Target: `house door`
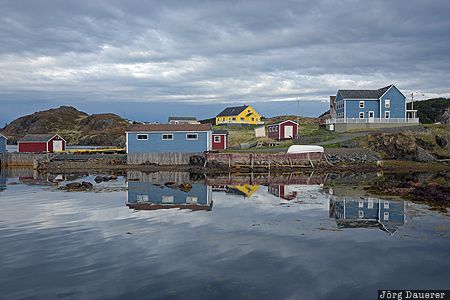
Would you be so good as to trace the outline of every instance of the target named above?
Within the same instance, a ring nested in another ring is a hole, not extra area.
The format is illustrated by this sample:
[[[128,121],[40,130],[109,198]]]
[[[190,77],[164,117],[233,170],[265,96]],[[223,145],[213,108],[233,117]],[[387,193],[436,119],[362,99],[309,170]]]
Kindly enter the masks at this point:
[[[286,139],[293,138],[293,126],[285,126],[284,129],[284,138]]]
[[[374,111],[369,111],[368,114],[368,122],[370,123],[374,122]]]
[[[53,143],[53,152],[55,152],[62,151],[63,149],[63,141],[59,140],[54,140]]]

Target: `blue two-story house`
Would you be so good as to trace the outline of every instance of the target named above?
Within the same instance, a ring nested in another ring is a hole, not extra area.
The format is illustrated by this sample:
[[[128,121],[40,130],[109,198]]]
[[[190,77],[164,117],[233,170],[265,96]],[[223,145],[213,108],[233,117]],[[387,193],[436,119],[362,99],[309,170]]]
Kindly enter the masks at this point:
[[[5,153],[6,153],[6,150],[7,138],[1,134],[0,135],[0,154]]]
[[[407,110],[406,98],[400,90],[393,85],[391,85],[375,90],[338,90],[333,104],[335,108],[331,113],[331,117],[327,122],[327,128],[339,132],[355,129],[364,129],[416,125],[419,121],[416,117],[416,110]]]

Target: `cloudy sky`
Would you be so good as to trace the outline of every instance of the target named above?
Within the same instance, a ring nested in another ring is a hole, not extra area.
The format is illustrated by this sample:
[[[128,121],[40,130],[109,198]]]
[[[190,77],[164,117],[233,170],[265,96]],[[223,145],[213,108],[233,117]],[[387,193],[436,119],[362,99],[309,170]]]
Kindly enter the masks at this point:
[[[450,0],[434,0],[360,1],[356,0],[254,1],[152,1],[124,0],[120,1],[0,0],[0,122],[7,122],[23,114],[60,105],[73,105],[90,113],[114,112],[134,120],[164,121],[168,114],[196,115],[201,118],[215,116],[225,105],[251,103],[265,115],[299,112],[306,116],[316,116],[326,110],[328,97],[341,88],[377,88],[394,83],[406,94],[414,91],[420,99],[450,95]]]

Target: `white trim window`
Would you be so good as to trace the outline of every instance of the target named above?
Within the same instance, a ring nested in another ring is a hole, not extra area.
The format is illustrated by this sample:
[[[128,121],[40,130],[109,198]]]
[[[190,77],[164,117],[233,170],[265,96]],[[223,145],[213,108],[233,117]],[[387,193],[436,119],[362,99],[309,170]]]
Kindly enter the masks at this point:
[[[383,217],[384,221],[388,221],[389,219],[389,212],[384,212]]]
[[[214,143],[220,143],[221,141],[221,136],[219,135],[215,135],[214,138]]]
[[[389,209],[390,205],[389,201],[384,201],[384,209]]]
[[[361,210],[359,210],[358,213],[358,218],[360,219],[364,218],[364,212]]]
[[[162,198],[161,199],[163,204],[169,204],[174,203],[174,196],[172,195],[162,195]]]
[[[389,119],[390,117],[390,111],[385,111],[385,119]]]
[[[365,106],[365,101],[359,101],[359,108],[364,108]]]
[[[359,112],[359,119],[364,119],[364,112]]]
[[[148,134],[137,134],[136,137],[137,140],[148,140]]]
[[[173,140],[174,138],[173,139],[173,134],[162,134],[162,140]]]
[[[385,108],[390,108],[390,99],[386,99],[385,102]]]
[[[186,136],[186,140],[198,140],[198,134],[196,133],[187,133]]]
[[[359,208],[363,208],[364,206],[364,204],[363,200],[359,200],[358,202],[358,206]]]
[[[138,203],[144,203],[149,202],[149,196],[145,194],[146,195],[142,194],[140,194],[136,195],[137,204]]]
[[[185,203],[188,204],[197,204],[198,202],[198,197],[194,196],[186,196],[186,198]]]

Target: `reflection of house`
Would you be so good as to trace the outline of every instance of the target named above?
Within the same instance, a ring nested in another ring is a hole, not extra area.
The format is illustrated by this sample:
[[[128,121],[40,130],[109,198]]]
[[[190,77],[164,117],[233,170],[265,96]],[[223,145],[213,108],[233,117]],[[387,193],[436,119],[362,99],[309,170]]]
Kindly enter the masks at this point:
[[[5,178],[1,178],[0,176],[0,191],[4,190],[6,189],[7,179]]]
[[[346,198],[348,197],[339,198],[332,196],[329,213],[330,217],[336,219],[338,227],[347,228],[356,228],[360,227],[375,228],[379,228],[393,235],[405,222],[405,212],[404,201],[385,200],[376,198]]]
[[[187,192],[175,187],[170,188],[163,185],[154,184],[149,182],[128,181],[127,207],[139,210],[153,210],[174,208],[196,210],[212,210],[212,192],[211,187],[201,184],[193,183],[191,189]]]
[[[200,124],[195,117],[169,117],[168,119],[168,123],[171,124]]]
[[[247,105],[235,107],[228,107],[221,112],[216,116],[216,125],[250,125],[263,124],[261,117],[251,106]]]
[[[258,190],[260,186],[259,185],[255,185],[246,184],[242,185],[239,185],[227,186],[227,193],[235,194],[244,196],[245,197],[250,197]]]
[[[64,151],[66,147],[66,142],[61,136],[52,134],[28,134],[18,140],[18,151],[21,152],[42,153],[45,152],[53,152]]]

